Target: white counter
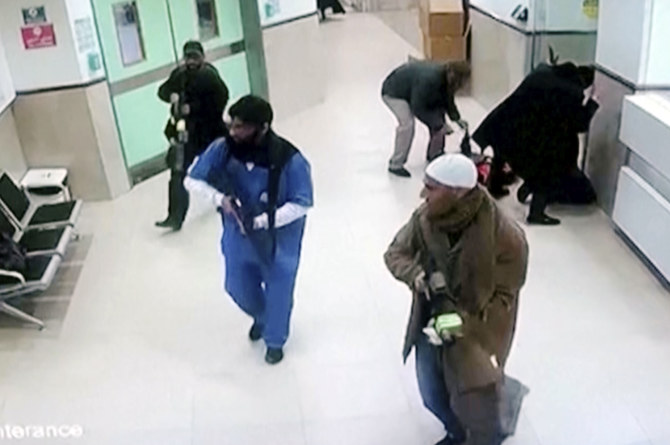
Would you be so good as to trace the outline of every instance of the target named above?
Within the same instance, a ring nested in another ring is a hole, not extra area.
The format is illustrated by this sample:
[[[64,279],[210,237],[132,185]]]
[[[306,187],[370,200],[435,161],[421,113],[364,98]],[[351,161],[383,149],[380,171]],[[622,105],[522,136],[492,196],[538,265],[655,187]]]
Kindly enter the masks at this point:
[[[631,156],[627,166],[621,169],[617,190],[613,218],[615,223],[646,257],[666,278],[670,281],[670,142],[670,94],[645,93],[626,97],[623,108],[620,138],[631,150]]]

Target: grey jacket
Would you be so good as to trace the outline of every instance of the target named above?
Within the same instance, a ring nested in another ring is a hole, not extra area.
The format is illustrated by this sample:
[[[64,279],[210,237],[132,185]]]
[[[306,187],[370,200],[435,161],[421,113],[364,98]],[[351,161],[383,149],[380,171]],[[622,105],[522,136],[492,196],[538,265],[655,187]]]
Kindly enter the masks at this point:
[[[454,100],[454,90],[448,85],[446,65],[427,61],[418,61],[404,64],[393,71],[385,80],[382,87],[382,96],[386,96],[407,101],[410,105],[411,111],[417,118],[431,129],[436,130],[443,127],[446,113],[452,121],[458,121],[461,117]]]

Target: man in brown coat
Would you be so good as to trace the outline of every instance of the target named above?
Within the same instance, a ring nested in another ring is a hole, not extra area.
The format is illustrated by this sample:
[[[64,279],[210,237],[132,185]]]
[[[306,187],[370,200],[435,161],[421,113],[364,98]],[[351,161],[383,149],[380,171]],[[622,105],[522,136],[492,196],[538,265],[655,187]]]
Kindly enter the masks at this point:
[[[504,371],[515,328],[519,292],[525,281],[527,268],[528,248],[524,232],[513,220],[505,216],[485,190],[477,184],[477,169],[470,159],[460,154],[448,154],[435,159],[426,170],[425,187],[422,193],[425,203],[415,211],[408,223],[399,231],[385,255],[386,265],[395,278],[407,284],[413,290],[413,302],[404,351],[404,359],[415,348],[418,383],[424,404],[445,426],[448,435],[438,444],[499,445],[507,433],[501,417]]]

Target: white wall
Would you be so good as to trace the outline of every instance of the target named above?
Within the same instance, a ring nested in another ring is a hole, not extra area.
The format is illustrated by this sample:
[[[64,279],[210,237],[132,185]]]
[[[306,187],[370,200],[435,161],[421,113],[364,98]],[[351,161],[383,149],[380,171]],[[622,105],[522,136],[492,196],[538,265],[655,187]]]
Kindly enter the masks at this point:
[[[529,15],[529,20],[527,24],[525,24],[514,19],[511,15],[515,8],[520,4],[526,7],[530,7],[532,0],[471,0],[470,4],[479,8],[488,13],[493,15],[502,20],[520,27],[531,29],[535,14],[531,12]]]
[[[90,0],[66,0],[66,4],[69,17],[69,23],[71,28],[80,69],[81,79],[85,82],[104,77],[105,74],[102,59],[101,50]],[[92,41],[91,39],[89,47],[79,51],[78,37],[77,32],[77,23],[83,23],[81,22],[90,24]],[[89,56],[96,58],[97,62],[97,69],[92,70],[89,66]]]
[[[651,32],[649,42],[647,64],[643,69],[643,76],[645,84],[653,86],[670,86],[670,50],[668,46],[670,43],[670,1],[664,0],[660,1],[656,0],[653,5],[652,12]]]
[[[81,73],[72,36],[65,0],[42,1],[46,8],[47,21],[54,24],[56,43],[55,47],[25,50],[21,35],[21,29],[23,25],[22,8],[35,6],[35,0],[0,0],[0,36],[5,46],[6,57],[10,62],[10,70],[16,91],[23,91],[82,83]],[[40,66],[44,69],[35,69]]]
[[[670,42],[670,2],[666,0],[600,0],[600,12],[596,61],[600,65],[637,86],[670,86],[670,57],[668,57],[668,42]]]
[[[317,9],[316,0],[257,0],[258,2],[261,21],[261,26],[266,26],[293,19],[294,18],[314,13]],[[266,17],[266,3],[268,3],[279,6],[279,13],[270,18]]]
[[[582,7],[583,0],[471,0],[471,4],[484,10],[509,23],[525,29],[543,31],[595,31],[597,27],[597,20],[588,18],[583,12]],[[515,20],[511,15],[518,4],[529,8],[529,18],[526,24]]]
[[[643,43],[647,37],[648,29],[647,19],[651,16],[652,0],[600,0],[600,10],[596,56],[596,62],[600,65],[634,84],[638,84],[640,79]]]
[[[15,93],[12,80],[3,45],[0,39],[0,113],[2,113],[9,105],[15,97]]]
[[[536,0],[546,2],[546,20],[543,25],[542,22],[538,22],[538,28],[544,30],[559,31],[597,31],[598,20],[589,18],[584,12],[582,6],[584,0]]]

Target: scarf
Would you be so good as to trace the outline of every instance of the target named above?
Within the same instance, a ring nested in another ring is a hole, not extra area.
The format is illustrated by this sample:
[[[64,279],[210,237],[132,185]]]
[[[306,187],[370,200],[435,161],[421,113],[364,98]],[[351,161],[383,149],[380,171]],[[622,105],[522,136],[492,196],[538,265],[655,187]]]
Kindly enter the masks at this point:
[[[483,188],[479,185],[456,203],[437,203],[427,215],[427,219],[434,231],[451,235],[461,233],[462,248],[461,259],[461,295],[459,300],[470,314],[482,314],[494,294],[495,289],[494,270],[496,261],[495,256],[496,238],[495,234],[496,228],[494,203]]]

